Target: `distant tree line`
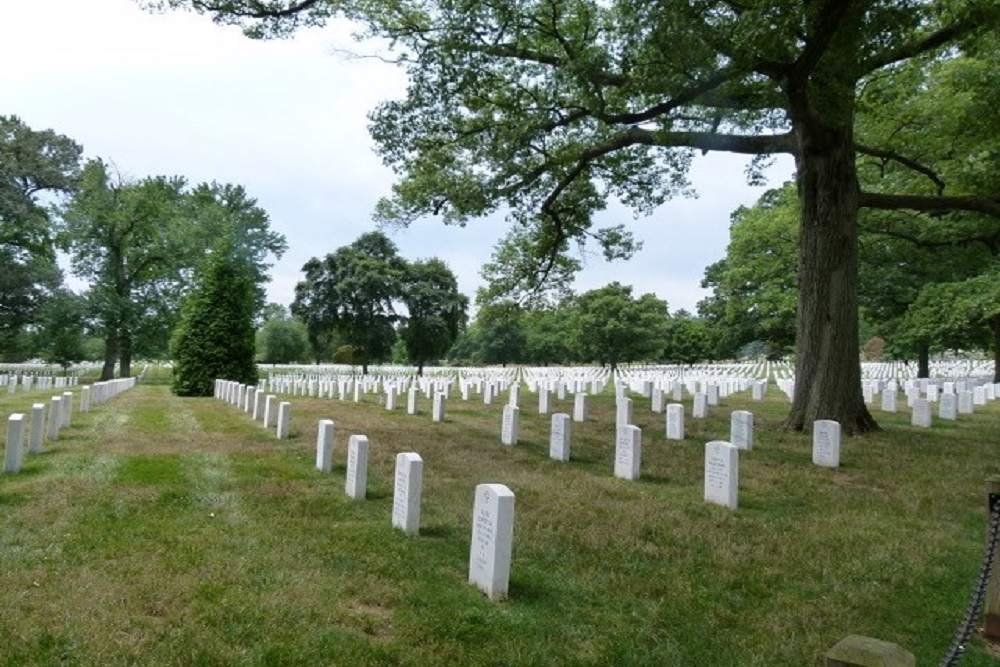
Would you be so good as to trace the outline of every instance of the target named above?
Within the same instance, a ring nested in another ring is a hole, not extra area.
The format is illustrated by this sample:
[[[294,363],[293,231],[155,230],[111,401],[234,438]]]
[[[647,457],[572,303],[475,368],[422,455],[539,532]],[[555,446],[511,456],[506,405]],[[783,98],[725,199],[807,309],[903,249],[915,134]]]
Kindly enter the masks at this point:
[[[215,346],[208,356],[240,364],[247,353],[252,364],[253,321],[264,302],[263,288],[272,261],[287,249],[284,237],[270,229],[268,216],[241,186],[214,182],[191,185],[182,177],[153,176],[140,179],[124,178],[110,162],[97,158],[82,162],[82,148],[76,142],[51,130],[35,131],[16,116],[0,116],[0,360],[14,362],[35,358],[66,365],[85,360],[103,361],[101,379],[130,375],[133,358],[167,359],[184,347],[176,344],[186,331]],[[225,319],[222,311],[200,321],[189,302],[206,296],[217,284],[250,300],[239,306],[239,317]],[[67,255],[71,273],[86,285],[78,292],[70,289],[56,260],[59,250]],[[235,343],[248,332],[251,344],[249,354]],[[203,381],[185,385],[209,392]]]

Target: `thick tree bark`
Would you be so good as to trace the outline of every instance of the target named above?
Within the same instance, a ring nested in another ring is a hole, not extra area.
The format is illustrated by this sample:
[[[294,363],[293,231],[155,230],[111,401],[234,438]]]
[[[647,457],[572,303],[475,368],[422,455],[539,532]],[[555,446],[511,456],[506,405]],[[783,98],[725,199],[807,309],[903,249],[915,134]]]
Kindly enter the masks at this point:
[[[800,233],[795,385],[792,409],[785,423],[785,428],[809,432],[817,419],[837,420],[846,435],[879,429],[864,403],[861,383],[858,325],[858,226],[859,188],[855,164],[851,112],[839,108],[840,122],[822,122],[806,100],[792,117],[799,146],[797,161],[797,182],[800,205]]]
[[[989,320],[989,325],[993,334],[994,356],[994,374],[993,383],[1000,383],[1000,318],[996,317]]]
[[[918,366],[917,378],[930,378],[929,365],[930,345],[927,341],[922,341],[917,344]]]
[[[120,348],[120,342],[119,331],[116,329],[109,331],[105,338],[105,345],[104,362],[100,378],[101,381],[113,380],[115,376],[114,372],[116,364],[118,360]]]

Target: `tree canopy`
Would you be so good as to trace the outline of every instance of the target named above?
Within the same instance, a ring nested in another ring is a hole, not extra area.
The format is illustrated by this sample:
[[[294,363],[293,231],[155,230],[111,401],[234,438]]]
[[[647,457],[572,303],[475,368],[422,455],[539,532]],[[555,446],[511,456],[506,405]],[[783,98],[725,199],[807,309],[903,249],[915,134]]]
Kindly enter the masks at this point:
[[[407,265],[403,282],[402,299],[406,307],[407,314],[400,333],[409,361],[418,365],[418,374],[422,374],[424,364],[443,358],[464,328],[467,320],[468,298],[458,291],[457,279],[445,263],[439,259],[434,259],[411,262]]]
[[[399,326],[409,359],[421,369],[427,361],[443,357],[465,325],[468,298],[458,292],[456,278],[444,262],[435,258],[410,263],[400,256],[394,243],[383,232],[369,232],[321,259],[313,258],[302,267],[306,278],[296,285],[292,313],[306,324],[310,340],[319,342],[334,333],[343,347],[351,347],[366,373],[369,362],[391,358]]]
[[[48,211],[40,198],[52,195],[67,195],[76,187],[79,171],[79,161],[82,150],[74,141],[51,130],[33,130],[16,116],[0,116],[0,355],[10,360],[19,361],[29,353],[25,327],[41,322],[46,302],[55,296],[62,283],[62,274],[55,262],[54,233]]]
[[[155,4],[188,7],[212,14],[216,21],[242,24],[251,36],[286,36],[299,27],[343,14],[365,25],[369,34],[391,40],[411,81],[405,99],[385,102],[372,115],[372,132],[383,158],[401,177],[377,212],[382,219],[403,223],[423,215],[441,215],[446,222],[459,223],[502,209],[532,235],[532,257],[563,257],[574,243],[594,238],[612,254],[628,255],[630,242],[623,230],[592,229],[593,216],[613,197],[644,213],[688,188],[686,175],[696,150],[718,150],[764,157],[784,152],[795,157],[800,226],[795,393],[786,426],[809,430],[816,419],[836,419],[848,434],[877,428],[862,399],[858,355],[858,211],[862,208],[942,212],[962,209],[1000,217],[999,193],[967,179],[948,192],[910,189],[911,179],[887,180],[879,190],[861,189],[857,174],[859,156],[882,156],[897,168],[922,173],[920,161],[890,147],[864,144],[856,130],[865,128],[860,93],[875,79],[892,79],[973,48],[977,39],[995,36],[1000,20],[1000,5],[993,0],[759,0],[650,3],[633,0],[487,0],[372,3],[335,0],[166,0]],[[958,145],[952,161],[957,165],[979,153],[975,146]]]
[[[158,176],[135,181],[124,179],[107,163],[96,158],[84,166],[77,194],[61,209],[60,234],[63,246],[69,251],[74,274],[90,282],[90,306],[105,339],[103,378],[110,379],[119,360],[121,375],[128,376],[136,349],[149,353],[162,350],[179,316],[179,306],[194,273],[212,248],[224,248],[247,267],[255,284],[255,307],[264,306],[262,284],[268,280],[269,257],[280,257],[287,247],[283,236],[270,230],[268,216],[240,186],[211,183],[189,188],[185,178]]]
[[[585,292],[574,298],[570,310],[572,333],[571,344],[583,360],[594,361],[610,366],[613,372],[620,363],[658,359],[666,342],[666,325],[669,314],[666,302],[651,294],[632,297],[632,287],[614,282],[601,288]]]

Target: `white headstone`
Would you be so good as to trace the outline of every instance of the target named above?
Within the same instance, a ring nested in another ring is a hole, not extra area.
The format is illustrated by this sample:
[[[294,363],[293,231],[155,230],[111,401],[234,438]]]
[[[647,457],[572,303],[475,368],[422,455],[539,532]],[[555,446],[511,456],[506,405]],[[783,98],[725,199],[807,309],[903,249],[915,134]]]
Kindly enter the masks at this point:
[[[265,402],[263,421],[264,428],[270,428],[277,420],[277,411],[276,409],[277,395],[267,395]]]
[[[473,513],[469,573],[469,583],[484,591],[490,599],[500,599],[506,597],[508,591],[513,535],[514,511],[514,493],[503,484],[481,484],[476,487]]]
[[[705,449],[704,492],[704,498],[706,502],[718,504],[734,509],[738,506],[738,486],[739,448],[725,441],[713,441],[707,443]]]
[[[752,396],[752,400],[757,401],[763,400],[765,392],[766,386],[766,381],[756,381],[751,385]]]
[[[977,386],[973,388],[973,401],[974,405],[980,405],[978,406],[986,405],[987,399],[985,389],[983,386]]]
[[[419,534],[421,502],[423,460],[417,453],[397,453],[395,471],[395,484],[392,517],[392,527],[400,529],[409,534]]]
[[[709,406],[719,406],[719,386],[714,383],[709,383],[706,387],[706,391],[707,401]]]
[[[67,428],[71,426],[71,421],[73,398],[73,392],[63,392],[63,400],[61,404],[62,415],[61,420],[61,428]]]
[[[352,435],[349,440],[348,447],[347,467],[345,489],[346,495],[355,499],[364,499],[366,494],[368,455],[369,442],[367,437],[363,435]]]
[[[939,418],[947,420],[957,420],[957,397],[951,393],[942,393],[939,398]]]
[[[515,406],[519,406],[519,402],[520,386],[518,383],[515,383],[510,386],[509,393],[509,397],[508,404]]]
[[[972,392],[965,390],[960,390],[958,393],[958,414],[973,414],[974,410],[973,397]]]
[[[930,403],[927,399],[921,398],[915,398],[913,402],[911,418],[911,425],[919,427],[928,428],[931,426],[931,414]]]
[[[395,410],[396,398],[396,388],[393,386],[391,386],[386,388],[385,404],[385,408],[390,411]]]
[[[623,479],[634,480],[639,478],[641,463],[641,430],[638,426],[624,425],[617,428],[614,475]]]
[[[753,414],[748,411],[737,410],[731,414],[731,434],[730,443],[742,449],[752,450],[754,442],[754,423]]]
[[[693,411],[692,416],[696,419],[702,419],[707,417],[707,395],[703,393],[699,392],[694,395],[693,404]]]
[[[654,413],[662,413],[664,404],[664,394],[662,388],[658,387],[652,388],[651,409]]]
[[[684,386],[680,381],[676,381],[673,383],[672,394],[672,400],[675,402],[679,402],[683,400]]]
[[[548,414],[550,409],[550,394],[547,388],[544,387],[540,387],[538,393],[538,410],[539,414]]]
[[[45,415],[46,404],[42,403],[35,403],[32,407],[32,413],[30,431],[30,436],[29,453],[40,453],[43,447]]]
[[[518,441],[519,408],[514,405],[508,404],[504,406],[502,418],[502,427],[501,440],[503,445],[516,445]]]
[[[253,400],[252,417],[255,422],[263,418],[264,406],[264,402],[265,390],[257,388],[254,393]]]
[[[88,385],[83,385],[80,390],[80,413],[88,413],[91,401],[91,387]]]
[[[25,427],[25,415],[21,413],[13,413],[8,417],[7,435],[4,459],[4,469],[6,473],[17,473],[20,471],[23,459],[23,451]]]
[[[62,397],[58,396],[53,396],[50,400],[47,435],[49,440],[57,440],[61,424],[62,416],[62,411],[61,407]]]
[[[560,461],[568,461],[570,458],[570,445],[571,423],[569,414],[560,413],[554,413],[551,418],[550,448],[549,452],[552,459]]]
[[[841,427],[839,422],[832,420],[816,420],[813,427],[813,447],[812,460],[815,465],[826,467],[839,467]]]
[[[408,389],[407,408],[407,415],[413,415],[417,414],[418,396],[418,390],[415,386]]]
[[[685,435],[684,422],[684,405],[677,403],[671,403],[666,406],[666,438],[670,440],[683,440]]]
[[[582,393],[575,393],[573,419],[577,422],[584,422],[587,420],[588,412],[588,394]]]
[[[432,420],[436,422],[440,422],[444,421],[445,407],[445,398],[443,392],[437,392],[434,396],[432,411]]]
[[[335,424],[333,420],[327,419],[323,419],[318,422],[318,426],[316,448],[316,468],[323,472],[330,472],[332,469],[332,458],[335,433]]]
[[[887,412],[896,412],[896,390],[892,388],[887,388],[883,390],[881,397],[882,401],[881,406],[882,411]]]
[[[278,410],[278,415],[276,429],[276,435],[277,439],[283,439],[288,438],[290,426],[290,402],[280,402]]]
[[[616,417],[616,427],[620,428],[632,424],[632,400],[625,397],[617,398]]]

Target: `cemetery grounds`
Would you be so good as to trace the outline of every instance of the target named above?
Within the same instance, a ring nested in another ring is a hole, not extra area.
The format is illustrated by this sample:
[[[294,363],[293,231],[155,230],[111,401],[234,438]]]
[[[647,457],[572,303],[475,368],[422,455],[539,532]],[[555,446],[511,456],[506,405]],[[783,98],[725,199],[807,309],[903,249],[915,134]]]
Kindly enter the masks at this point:
[[[155,376],[81,415],[38,455],[26,455],[22,471],[0,480],[0,665],[262,665],[565,665],[818,666],[825,651],[850,633],[896,642],[915,654],[919,665],[937,664],[964,613],[980,565],[986,529],[985,477],[1000,474],[1000,401],[929,429],[911,427],[909,412],[873,413],[884,431],[861,438],[843,438],[839,469],[812,466],[810,437],[776,430],[788,409],[787,399],[772,387],[764,401],[751,401],[749,391],[723,398],[704,420],[691,419],[691,397],[685,396],[686,440],[666,441],[663,415],[651,412],[648,400],[634,395],[633,423],[642,429],[641,477],[635,482],[614,478],[615,404],[613,389],[591,399],[588,422],[571,424],[572,459],[565,464],[548,458],[550,416],[537,414],[537,396],[522,387],[518,445],[500,445],[501,414],[506,394],[489,406],[476,393],[465,403],[453,392],[443,424],[430,421],[431,402],[421,395],[418,416],[407,416],[404,403],[389,413],[371,393],[359,402],[284,396],[292,405],[291,438],[281,441],[239,409],[213,398],[178,398]],[[467,582],[473,489],[484,481],[506,484],[517,496],[509,599],[492,602]],[[755,449],[740,452],[739,509],[731,510],[703,502],[704,443],[729,438],[730,412],[740,408],[755,413]],[[395,455],[414,450],[424,459],[421,535],[407,536],[390,525]],[[354,501],[344,494],[346,443],[351,434],[367,434],[370,444],[367,499]],[[320,418],[337,422],[332,473],[315,470],[315,441]],[[54,392],[0,393],[0,416],[25,411]],[[977,637],[967,648],[962,667],[996,665],[1000,652]],[[573,412],[572,393],[563,401],[551,396],[552,412]]]

